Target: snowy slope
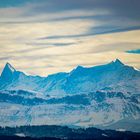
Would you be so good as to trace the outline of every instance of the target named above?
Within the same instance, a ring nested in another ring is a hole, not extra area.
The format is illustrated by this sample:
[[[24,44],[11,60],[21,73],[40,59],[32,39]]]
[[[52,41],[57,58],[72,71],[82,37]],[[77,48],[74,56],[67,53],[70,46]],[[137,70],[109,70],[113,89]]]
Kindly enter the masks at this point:
[[[86,95],[85,94],[81,95],[76,95],[59,98],[60,99],[56,98],[47,99],[44,101],[36,100],[39,102],[36,104],[32,104],[33,99],[28,102],[26,101],[28,100],[22,100],[25,102],[12,102],[7,99],[8,100],[3,101],[0,100],[0,125],[3,126],[30,125],[28,124],[38,125],[45,124],[50,125],[55,124],[59,125],[80,126],[84,127],[95,126],[105,126],[103,127],[109,126],[121,120],[134,120],[132,121],[140,119],[140,101],[139,103],[140,96],[137,95],[139,94],[131,95],[126,95],[120,92],[104,92],[98,91],[96,92],[90,93]],[[16,95],[15,98],[16,100]]]

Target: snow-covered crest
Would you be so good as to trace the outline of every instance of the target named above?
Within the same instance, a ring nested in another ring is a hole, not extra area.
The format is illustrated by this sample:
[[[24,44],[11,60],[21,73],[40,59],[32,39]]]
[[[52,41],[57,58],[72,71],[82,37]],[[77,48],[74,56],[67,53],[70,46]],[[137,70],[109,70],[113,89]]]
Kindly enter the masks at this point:
[[[75,93],[80,93],[92,91],[100,90],[107,87],[110,87],[115,90],[126,91],[124,92],[130,91],[130,87],[131,87],[131,91],[136,93],[140,91],[140,87],[139,83],[140,79],[140,72],[135,70],[133,67],[130,67],[124,64],[118,59],[116,59],[116,60],[104,65],[102,65],[91,67],[85,67],[79,66],[71,71],[70,73],[59,73],[51,75],[47,77],[31,76],[27,75],[22,72],[17,71],[8,63],[6,64],[1,76],[0,81],[0,85],[1,89],[9,89],[24,90],[28,90],[37,92],[41,92],[45,94],[60,96],[61,95]],[[136,85],[132,89],[132,83]],[[8,81],[8,86],[7,84]]]

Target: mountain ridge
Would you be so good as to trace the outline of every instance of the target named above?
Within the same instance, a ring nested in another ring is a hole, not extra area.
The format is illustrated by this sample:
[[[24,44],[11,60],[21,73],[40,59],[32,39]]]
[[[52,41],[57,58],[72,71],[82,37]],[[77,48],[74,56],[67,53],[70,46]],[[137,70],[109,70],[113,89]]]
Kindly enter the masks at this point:
[[[101,128],[124,129],[129,130],[140,131],[140,127],[135,126],[136,122],[140,119],[140,72],[136,70],[132,67],[124,64],[119,60],[117,60],[104,65],[96,66],[88,68],[79,66],[68,73],[62,72],[50,75],[46,77],[33,76],[27,75],[15,69],[9,64],[6,65],[5,71],[0,78],[0,125],[3,126],[28,125],[38,125],[49,124],[73,126],[88,127],[93,126],[97,126]],[[6,72],[9,72],[8,76]],[[7,78],[7,76],[12,78]],[[133,124],[133,127],[130,126]]]
[[[115,60],[108,63],[94,66],[89,67],[85,67],[81,65],[78,65],[77,67],[70,71],[69,73],[73,71],[73,70],[82,68],[89,69],[96,67],[105,66],[106,65],[113,64],[117,65],[117,63],[119,67],[119,65],[123,65],[122,66],[126,64],[122,63],[118,58],[116,59]],[[8,67],[9,67],[9,70],[11,67],[11,70],[17,72],[15,71],[23,73],[28,76],[32,76],[37,77],[38,76],[44,78],[42,77],[47,77],[53,75],[55,75],[61,73],[68,73],[68,72],[60,72],[52,74],[47,75],[47,76],[33,75],[29,74],[25,74],[24,72],[17,70],[8,62],[7,62],[4,67],[2,71],[0,76],[2,76],[2,74],[5,68]],[[140,71],[134,67],[133,67],[136,71]],[[131,67],[133,66],[128,66]]]
[[[131,86],[127,85],[126,81],[129,80],[133,81],[136,86],[137,87],[133,87],[133,92],[138,92],[140,91],[138,82],[136,82],[140,80],[140,72],[131,67],[124,64],[118,59],[107,64],[97,66],[89,67],[78,66],[74,69],[68,73],[64,72],[60,72],[55,74],[48,75],[47,77],[43,77],[37,76],[27,75],[24,73],[15,69],[14,69],[8,62],[4,68],[0,78],[0,88],[1,90],[5,89],[32,90],[38,92],[42,92],[45,94],[55,94],[57,95],[71,93],[69,94],[80,92],[86,92],[99,90],[108,87],[112,87],[112,85],[114,89],[120,88],[120,92],[123,89],[127,90],[125,91],[128,92]],[[121,88],[119,86],[120,84]]]

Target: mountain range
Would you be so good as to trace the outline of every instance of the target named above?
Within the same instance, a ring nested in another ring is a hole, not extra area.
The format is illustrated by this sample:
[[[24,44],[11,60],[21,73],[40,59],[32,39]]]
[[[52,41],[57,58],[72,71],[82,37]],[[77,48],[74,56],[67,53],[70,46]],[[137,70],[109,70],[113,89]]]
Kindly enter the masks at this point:
[[[26,74],[22,72],[15,69],[11,64],[7,63],[4,68],[1,74],[0,79],[0,125],[3,126],[28,125],[67,125],[73,127],[86,127],[93,126],[105,129],[115,129],[136,131],[140,132],[140,122],[139,124],[140,116],[140,71],[130,66],[124,64],[118,59],[107,64],[91,67],[85,67],[79,66],[74,69],[68,73],[62,72],[50,75],[46,77],[26,75]]]

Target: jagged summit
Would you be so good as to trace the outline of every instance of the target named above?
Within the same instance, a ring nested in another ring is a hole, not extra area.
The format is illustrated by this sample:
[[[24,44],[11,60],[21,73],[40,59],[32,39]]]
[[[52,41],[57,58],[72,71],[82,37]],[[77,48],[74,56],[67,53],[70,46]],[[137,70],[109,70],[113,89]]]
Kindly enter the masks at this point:
[[[4,69],[7,69],[11,71],[12,72],[16,71],[14,67],[9,63],[7,62]]]
[[[114,62],[114,63],[119,64],[123,64],[124,65],[119,59],[116,59]]]
[[[1,77],[3,80],[7,81],[11,81],[11,77],[12,79],[13,74],[16,70],[13,68],[11,64],[7,62],[2,72]]]
[[[13,66],[9,63],[7,62],[3,70],[2,74],[6,72],[7,74],[7,72],[14,73],[12,72],[16,71]]]
[[[123,66],[125,64],[123,63],[118,59],[115,60],[110,63],[114,65],[115,64],[117,66]]]

